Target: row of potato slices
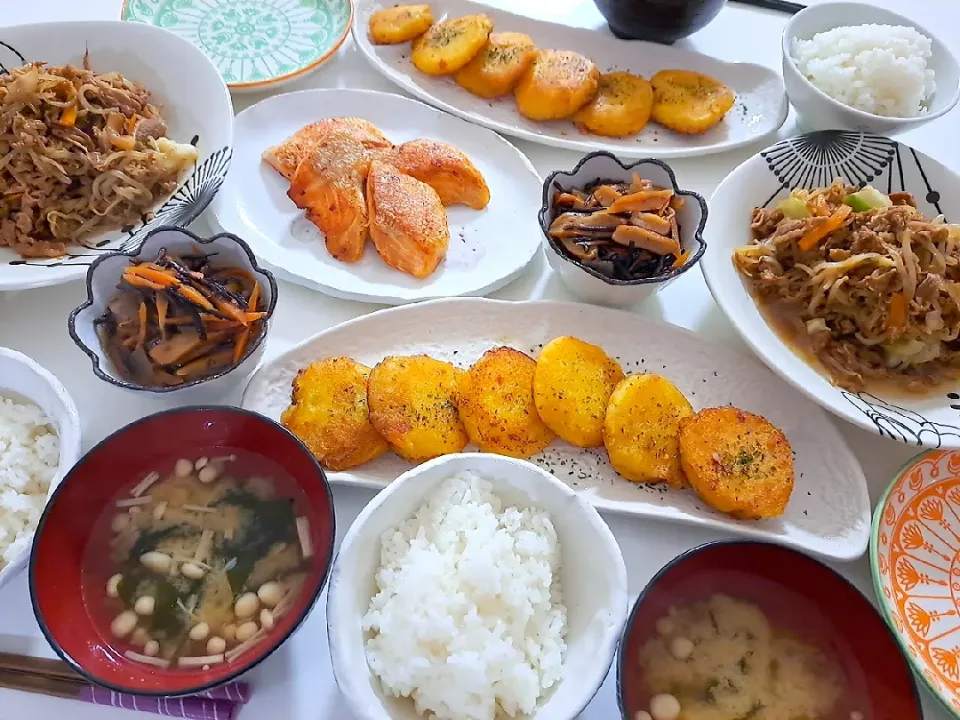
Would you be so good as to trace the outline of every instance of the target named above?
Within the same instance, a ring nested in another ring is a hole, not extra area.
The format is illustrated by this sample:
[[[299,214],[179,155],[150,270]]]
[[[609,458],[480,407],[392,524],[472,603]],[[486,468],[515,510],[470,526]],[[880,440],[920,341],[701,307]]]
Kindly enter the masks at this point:
[[[709,506],[741,518],[760,519],[782,514],[792,491],[794,479],[792,451],[784,434],[762,417],[731,407],[708,408],[695,413],[684,395],[666,378],[653,374],[625,375],[619,364],[601,348],[567,335],[545,345],[536,360],[510,346],[490,349],[467,371],[425,355],[389,356],[371,369],[348,357],[327,357],[302,368],[293,382],[292,402],[280,421],[300,438],[327,469],[339,471],[363,465],[390,450],[413,464],[463,450],[470,441],[486,452],[527,459],[545,449],[556,436],[580,448],[605,447],[614,470],[635,483],[665,483],[677,489],[690,485]]]
[[[372,14],[369,21],[370,40],[376,44],[398,44],[413,40],[411,61],[420,71],[433,76],[452,75],[460,86],[481,98],[492,99],[514,92],[518,112],[534,122],[571,118],[581,131],[609,137],[631,136],[644,128],[650,119],[678,133],[702,134],[720,122],[736,101],[734,91],[709,76],[686,70],[663,69],[649,80],[624,71],[601,74],[593,61],[579,53],[567,50],[538,50],[530,36],[516,32],[492,32],[493,24],[485,14],[463,16],[434,23],[429,5],[406,5],[384,8]]]

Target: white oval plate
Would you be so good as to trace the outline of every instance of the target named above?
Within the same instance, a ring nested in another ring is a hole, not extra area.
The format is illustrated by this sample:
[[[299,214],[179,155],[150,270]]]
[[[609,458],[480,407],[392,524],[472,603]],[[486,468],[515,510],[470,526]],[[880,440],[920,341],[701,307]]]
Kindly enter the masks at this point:
[[[710,243],[700,265],[714,299],[746,342],[768,366],[830,412],[869,431],[907,444],[931,447],[960,448],[960,387],[945,387],[935,394],[915,399],[903,397],[884,399],[868,392],[851,393],[833,385],[828,377],[793,351],[766,322],[731,259],[736,247],[750,243],[750,221],[753,208],[774,205],[795,189],[821,187],[842,176],[852,183],[871,183],[884,192],[906,191],[912,193],[920,210],[931,217],[942,213],[955,222],[960,214],[960,177],[938,162],[908,146],[880,136],[844,131],[821,131],[781,141],[741,164],[718,186],[709,203],[710,213],[704,235]]]
[[[700,54],[652,42],[620,40],[605,32],[550,23],[521,16],[469,0],[446,0],[441,7],[433,5],[434,21],[483,12],[493,21],[495,31],[517,31],[527,33],[539,47],[575,50],[592,59],[601,71],[624,70],[648,77],[663,69],[686,69],[705,73],[725,83],[737,93],[737,102],[720,125],[699,136],[684,136],[651,123],[639,134],[624,138],[608,138],[580,133],[568,120],[536,124],[517,113],[512,94],[494,101],[477,97],[457,85],[451,77],[432,77],[418,71],[410,61],[411,45],[372,45],[368,35],[369,15],[388,4],[382,0],[357,0],[353,36],[360,51],[377,71],[406,91],[432,105],[499,132],[541,144],[583,152],[606,150],[622,157],[685,157],[725,151],[760,140],[776,131],[787,119],[788,105],[782,80],[777,72],[755,64],[725,62]]]
[[[371,367],[388,355],[424,353],[466,368],[491,346],[510,345],[535,357],[544,343],[558,336],[570,334],[599,345],[621,362],[625,372],[661,372],[683,391],[695,408],[733,404],[766,417],[785,432],[796,454],[796,487],[783,517],[759,522],[736,520],[705,507],[691,491],[673,491],[661,485],[637,485],[620,478],[609,465],[604,449],[581,450],[558,440],[533,460],[579,491],[600,510],[702,525],[754,537],[766,538],[836,559],[855,559],[865,552],[869,536],[870,506],[865,477],[856,459],[822,411],[758,363],[731,350],[707,343],[691,332],[630,313],[587,305],[552,301],[512,302],[482,299],[451,299],[380,311],[323,331],[257,369],[245,391],[242,406],[277,420],[290,401],[291,383],[300,368],[324,356],[349,356]],[[330,481],[382,489],[411,466],[392,454],[350,471],[327,473]]]
[[[86,240],[89,246],[73,246],[63,258],[22,260],[9,248],[0,248],[0,290],[19,290],[60,284],[83,277],[92,261],[105,251],[137,249],[149,229],[163,225],[186,226],[200,215],[224,181],[230,163],[233,132],[233,109],[230,95],[217,69],[202,51],[171,32],[154,27],[119,21],[57,22],[0,28],[0,73],[32,61],[42,61],[52,66],[71,64],[81,66],[86,51],[92,68],[99,72],[116,71],[148,88],[168,127],[168,137],[178,142],[194,142],[200,152],[196,165],[182,178],[176,192],[153,212],[153,217],[121,231],[109,232]]]
[[[483,295],[504,285],[518,275],[534,256],[541,242],[537,213],[541,203],[542,182],[528,159],[511,144],[494,133],[420,103],[395,94],[359,90],[333,89],[296,92],[267,98],[236,116],[236,157],[223,188],[211,207],[216,222],[225,230],[241,236],[250,244],[257,256],[289,280],[343,299],[393,304],[460,295]],[[290,184],[260,158],[263,150],[281,142],[302,127],[325,117],[361,117],[375,123],[394,144],[421,137],[447,142],[463,151],[484,175],[492,194],[488,207],[480,211],[462,206],[447,207],[451,244],[446,258],[430,277],[420,280],[391,268],[382,261],[370,243],[358,263],[344,263],[333,258],[326,249],[321,234],[286,195]]]

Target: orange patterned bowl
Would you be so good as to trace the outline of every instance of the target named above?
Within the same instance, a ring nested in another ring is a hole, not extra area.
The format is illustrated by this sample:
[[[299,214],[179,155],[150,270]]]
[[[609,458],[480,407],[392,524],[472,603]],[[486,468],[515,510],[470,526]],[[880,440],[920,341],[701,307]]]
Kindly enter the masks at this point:
[[[956,718],[960,718],[960,450],[935,450],[918,455],[897,475],[875,510],[870,545],[870,555],[875,587],[883,613],[916,672]]]

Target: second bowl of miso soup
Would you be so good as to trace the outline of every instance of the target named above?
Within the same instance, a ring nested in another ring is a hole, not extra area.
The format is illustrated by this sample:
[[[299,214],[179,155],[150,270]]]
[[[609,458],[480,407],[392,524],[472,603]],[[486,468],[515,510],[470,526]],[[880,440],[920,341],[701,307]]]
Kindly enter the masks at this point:
[[[235,408],[183,408],[145,418],[115,433],[89,452],[65,479],[41,521],[31,561],[30,580],[37,620],[54,650],[95,683],[122,691],[159,695],[191,694],[227,681],[266,657],[297,629],[321,591],[331,563],[335,530],[331,495],[323,471],[296,438],[267,418]]]

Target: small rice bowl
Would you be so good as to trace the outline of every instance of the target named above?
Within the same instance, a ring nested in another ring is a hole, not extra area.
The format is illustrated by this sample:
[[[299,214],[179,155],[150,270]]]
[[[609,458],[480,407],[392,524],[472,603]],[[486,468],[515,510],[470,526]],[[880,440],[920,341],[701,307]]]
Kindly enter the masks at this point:
[[[380,566],[376,574],[377,591],[363,620],[367,662],[387,693],[413,699],[417,712],[450,720],[492,720],[498,715],[532,714],[542,695],[560,681],[567,623],[559,579],[560,545],[549,515],[541,510],[506,507],[489,482],[466,471],[444,482],[411,518],[381,536]]]
[[[45,413],[34,404],[0,397],[0,571],[28,548],[44,507],[50,484],[57,472],[59,461],[59,439]]]
[[[927,66],[932,54],[932,40],[911,27],[870,24],[840,27],[814,35],[811,39],[792,39],[791,56],[798,70],[817,88],[832,98],[846,105],[865,112],[885,117],[912,118],[926,114],[936,88],[934,71]]]

